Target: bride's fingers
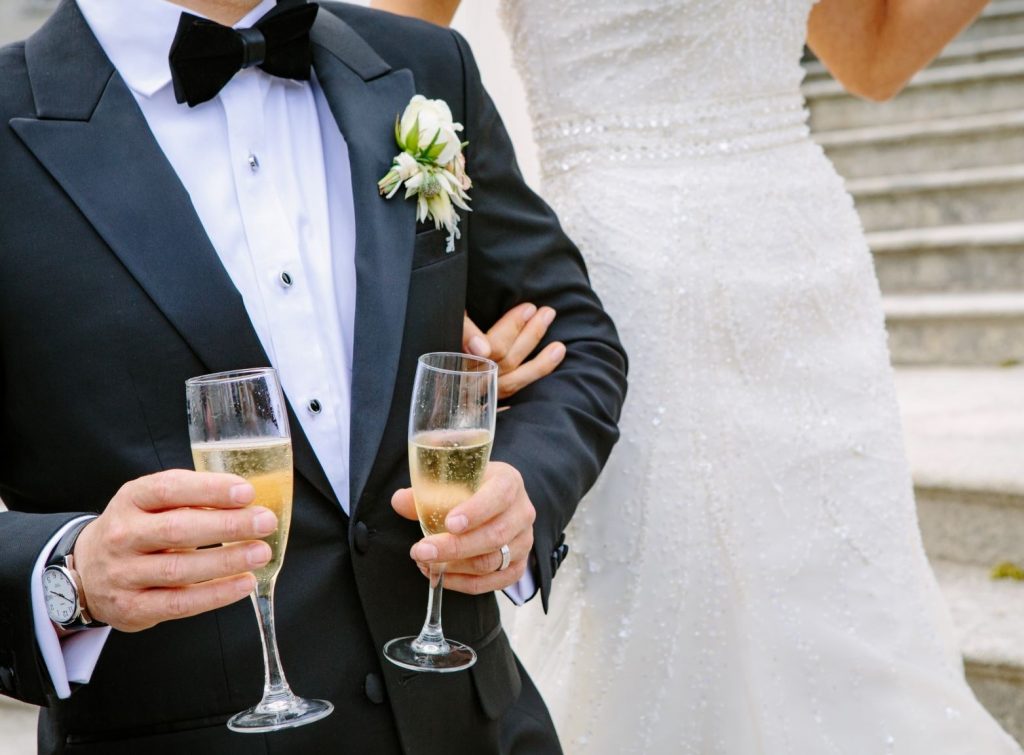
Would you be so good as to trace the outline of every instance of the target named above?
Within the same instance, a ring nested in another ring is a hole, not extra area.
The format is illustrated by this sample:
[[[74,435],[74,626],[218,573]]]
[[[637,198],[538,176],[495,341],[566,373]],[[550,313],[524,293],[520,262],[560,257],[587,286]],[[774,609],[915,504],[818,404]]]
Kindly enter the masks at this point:
[[[490,343],[486,336],[467,314],[464,313],[463,352],[486,358],[490,356],[491,350]]]
[[[491,348],[490,359],[500,364],[503,363],[520,333],[527,325],[537,312],[536,306],[528,302],[517,305],[507,312],[487,331],[487,338]]]
[[[505,399],[517,393],[528,386],[553,372],[564,359],[566,352],[565,346],[560,342],[554,342],[545,347],[536,357],[508,373],[500,376],[498,382],[498,399]]]
[[[542,307],[534,314],[519,332],[512,343],[505,352],[502,358],[498,360],[500,373],[504,374],[517,368],[536,350],[546,334],[548,329],[555,319],[556,311],[550,307]]]

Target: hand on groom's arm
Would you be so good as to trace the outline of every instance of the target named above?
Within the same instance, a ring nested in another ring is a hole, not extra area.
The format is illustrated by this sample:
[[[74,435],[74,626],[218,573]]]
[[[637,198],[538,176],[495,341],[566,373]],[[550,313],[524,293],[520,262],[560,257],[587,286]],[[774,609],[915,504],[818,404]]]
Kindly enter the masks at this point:
[[[505,589],[519,582],[526,570],[534,543],[533,527],[537,514],[525,489],[522,476],[513,466],[500,462],[491,462],[488,466],[483,484],[473,496],[452,510],[446,518],[447,533],[425,537],[412,547],[410,554],[425,575],[431,563],[447,563],[444,588],[476,595]],[[407,488],[396,491],[391,502],[398,513],[411,520],[417,520],[412,491]],[[502,563],[501,547],[509,545],[510,560],[507,569],[499,570]]]
[[[244,479],[234,475],[171,470],[133,480],[122,487],[100,516],[83,529],[74,548],[75,563],[92,617],[125,632],[144,630],[164,621],[191,616],[231,604],[247,596],[256,587],[252,570],[268,563],[271,553],[268,544],[258,540],[276,530],[277,520],[273,512],[261,507],[248,507],[256,493]],[[222,547],[202,548],[225,543]]]

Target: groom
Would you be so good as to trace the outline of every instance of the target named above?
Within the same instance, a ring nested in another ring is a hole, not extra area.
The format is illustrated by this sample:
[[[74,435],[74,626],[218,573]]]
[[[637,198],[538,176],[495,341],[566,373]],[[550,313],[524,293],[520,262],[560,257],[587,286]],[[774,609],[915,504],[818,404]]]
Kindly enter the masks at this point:
[[[624,389],[624,357],[612,326],[588,284],[582,261],[549,209],[522,183],[509,141],[462,38],[435,27],[330,2],[318,10],[307,47],[301,39],[284,54],[271,32],[215,33],[245,70],[170,72],[167,57],[183,9],[160,0],[64,0],[46,26],[25,43],[0,50],[0,495],[12,511],[0,515],[0,692],[41,705],[41,753],[292,753],[539,754],[560,751],[546,711],[501,631],[494,589],[529,599],[534,583],[545,601],[561,554],[559,536],[613,445]],[[559,311],[548,337],[568,345],[562,369],[515,396],[499,420],[489,477],[479,493],[447,521],[453,533],[422,540],[417,524],[395,514],[391,495],[407,486],[406,426],[416,358],[424,352],[459,349],[463,312],[484,324],[526,299]],[[191,468],[182,382],[192,375],[268,364],[278,367],[289,400],[296,470],[294,511],[287,560],[277,587],[277,626],[282,658],[296,693],[333,701],[334,715],[309,726],[268,735],[231,735],[224,720],[259,699],[260,647],[252,607],[240,599],[253,587],[250,572],[269,557],[259,538],[277,525],[273,517],[244,507],[254,492],[237,477],[177,471]],[[461,213],[459,240],[416,220],[414,200],[379,197],[377,183],[395,156],[394,121],[415,94],[445,100],[464,129],[472,214]],[[446,560],[456,577],[445,599],[445,629],[477,650],[479,661],[469,672],[438,675],[401,671],[381,658],[383,642],[419,629],[428,586],[410,556],[421,563]],[[47,615],[42,569],[71,551],[92,624],[61,629]],[[193,11],[225,24],[259,28],[273,0],[177,0]]]

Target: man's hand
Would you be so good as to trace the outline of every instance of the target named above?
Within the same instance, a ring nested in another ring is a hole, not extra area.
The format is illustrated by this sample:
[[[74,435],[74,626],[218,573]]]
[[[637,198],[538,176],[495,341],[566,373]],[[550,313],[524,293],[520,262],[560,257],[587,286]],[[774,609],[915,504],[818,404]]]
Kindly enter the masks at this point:
[[[200,614],[232,603],[247,596],[256,587],[252,570],[266,564],[271,558],[270,546],[258,540],[277,529],[277,518],[270,510],[260,507],[245,508],[256,497],[253,487],[237,475],[171,470],[133,480],[122,487],[101,515],[82,530],[73,552],[91,616],[125,632],[139,631],[164,621]],[[199,549],[224,543],[223,547]]]
[[[491,359],[499,365],[499,399],[507,398],[551,373],[564,359],[566,351],[564,344],[557,342],[549,344],[531,360],[523,362],[539,345],[556,315],[555,310],[549,307],[542,307],[538,310],[533,304],[523,303],[508,311],[485,335],[468,316],[464,316],[463,350],[467,353]]]
[[[516,468],[501,462],[491,462],[486,470],[483,484],[473,496],[452,510],[446,518],[447,533],[426,537],[413,546],[410,554],[426,576],[430,564],[446,562],[445,587],[460,592],[476,595],[503,589],[517,583],[525,573],[534,541],[533,526],[537,514],[525,490],[522,478]],[[407,488],[396,491],[391,504],[401,516],[417,520],[412,490]],[[502,561],[500,550],[506,543],[511,550],[508,569],[498,571]]]

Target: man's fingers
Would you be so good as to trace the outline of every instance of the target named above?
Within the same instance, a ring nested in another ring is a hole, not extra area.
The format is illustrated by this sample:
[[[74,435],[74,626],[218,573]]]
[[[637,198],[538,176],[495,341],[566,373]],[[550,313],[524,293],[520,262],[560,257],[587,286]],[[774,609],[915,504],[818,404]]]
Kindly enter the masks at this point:
[[[564,359],[566,352],[565,346],[560,342],[556,342],[549,345],[533,359],[505,374],[500,376],[498,380],[498,399],[505,399],[517,393],[524,388],[553,372]]]
[[[134,544],[136,552],[145,553],[174,549],[186,549],[231,542],[261,539],[276,530],[278,522],[273,512],[262,507],[254,506],[243,509],[235,510],[180,508],[138,518],[138,529]]]
[[[249,504],[255,499],[255,490],[245,479],[237,475],[185,470],[178,469],[165,471],[137,479],[126,484],[121,491],[139,509],[150,512],[164,511],[185,506],[227,508],[238,508]]]
[[[413,559],[420,562],[451,562],[471,559],[484,554],[491,554],[503,545],[512,543],[524,531],[532,531],[534,515],[532,510],[521,509],[504,514],[495,518],[481,527],[470,530],[461,535],[446,533],[430,536],[420,541],[412,547],[410,554]]]
[[[183,587],[159,588],[138,593],[135,602],[133,614],[137,619],[139,626],[128,627],[127,631],[135,631],[152,626],[163,621],[193,616],[229,605],[247,596],[255,589],[256,581],[253,574],[248,573]]]
[[[472,558],[446,563],[446,574],[481,575],[486,575],[498,571],[502,562],[502,556],[499,548]],[[526,530],[517,535],[512,542],[508,544],[510,553],[509,561],[510,565],[527,559],[533,547],[532,530]],[[421,571],[426,567],[421,564]]]
[[[445,524],[449,532],[456,534],[478,527],[494,518],[509,508],[515,501],[523,486],[522,478],[519,472],[509,465],[499,462],[493,462],[488,466],[483,483],[474,495],[454,508],[446,517]]]
[[[500,372],[509,372],[522,364],[530,354],[534,352],[545,336],[549,327],[555,318],[555,310],[550,307],[541,307],[525,324],[499,362]]]
[[[504,589],[519,582],[522,578],[527,568],[527,561],[523,560],[512,564],[507,570],[484,575],[445,574],[444,589],[472,595],[479,595]]]
[[[510,310],[497,321],[489,330],[487,334],[491,349],[490,358],[496,362],[502,362],[522,330],[536,313],[537,309],[532,303],[523,303]]]
[[[393,507],[398,514],[406,519],[417,520],[418,516],[416,511],[413,493],[411,488],[404,488],[395,492],[391,502]]]
[[[467,353],[486,358],[490,356],[491,352],[491,347],[488,338],[473,321],[469,318],[468,314],[464,314],[463,351]]]
[[[139,588],[162,587],[179,587],[242,574],[261,567],[268,563],[272,555],[270,546],[262,541],[230,543],[222,547],[169,552],[149,555],[139,560],[139,568],[132,576],[132,587]]]

